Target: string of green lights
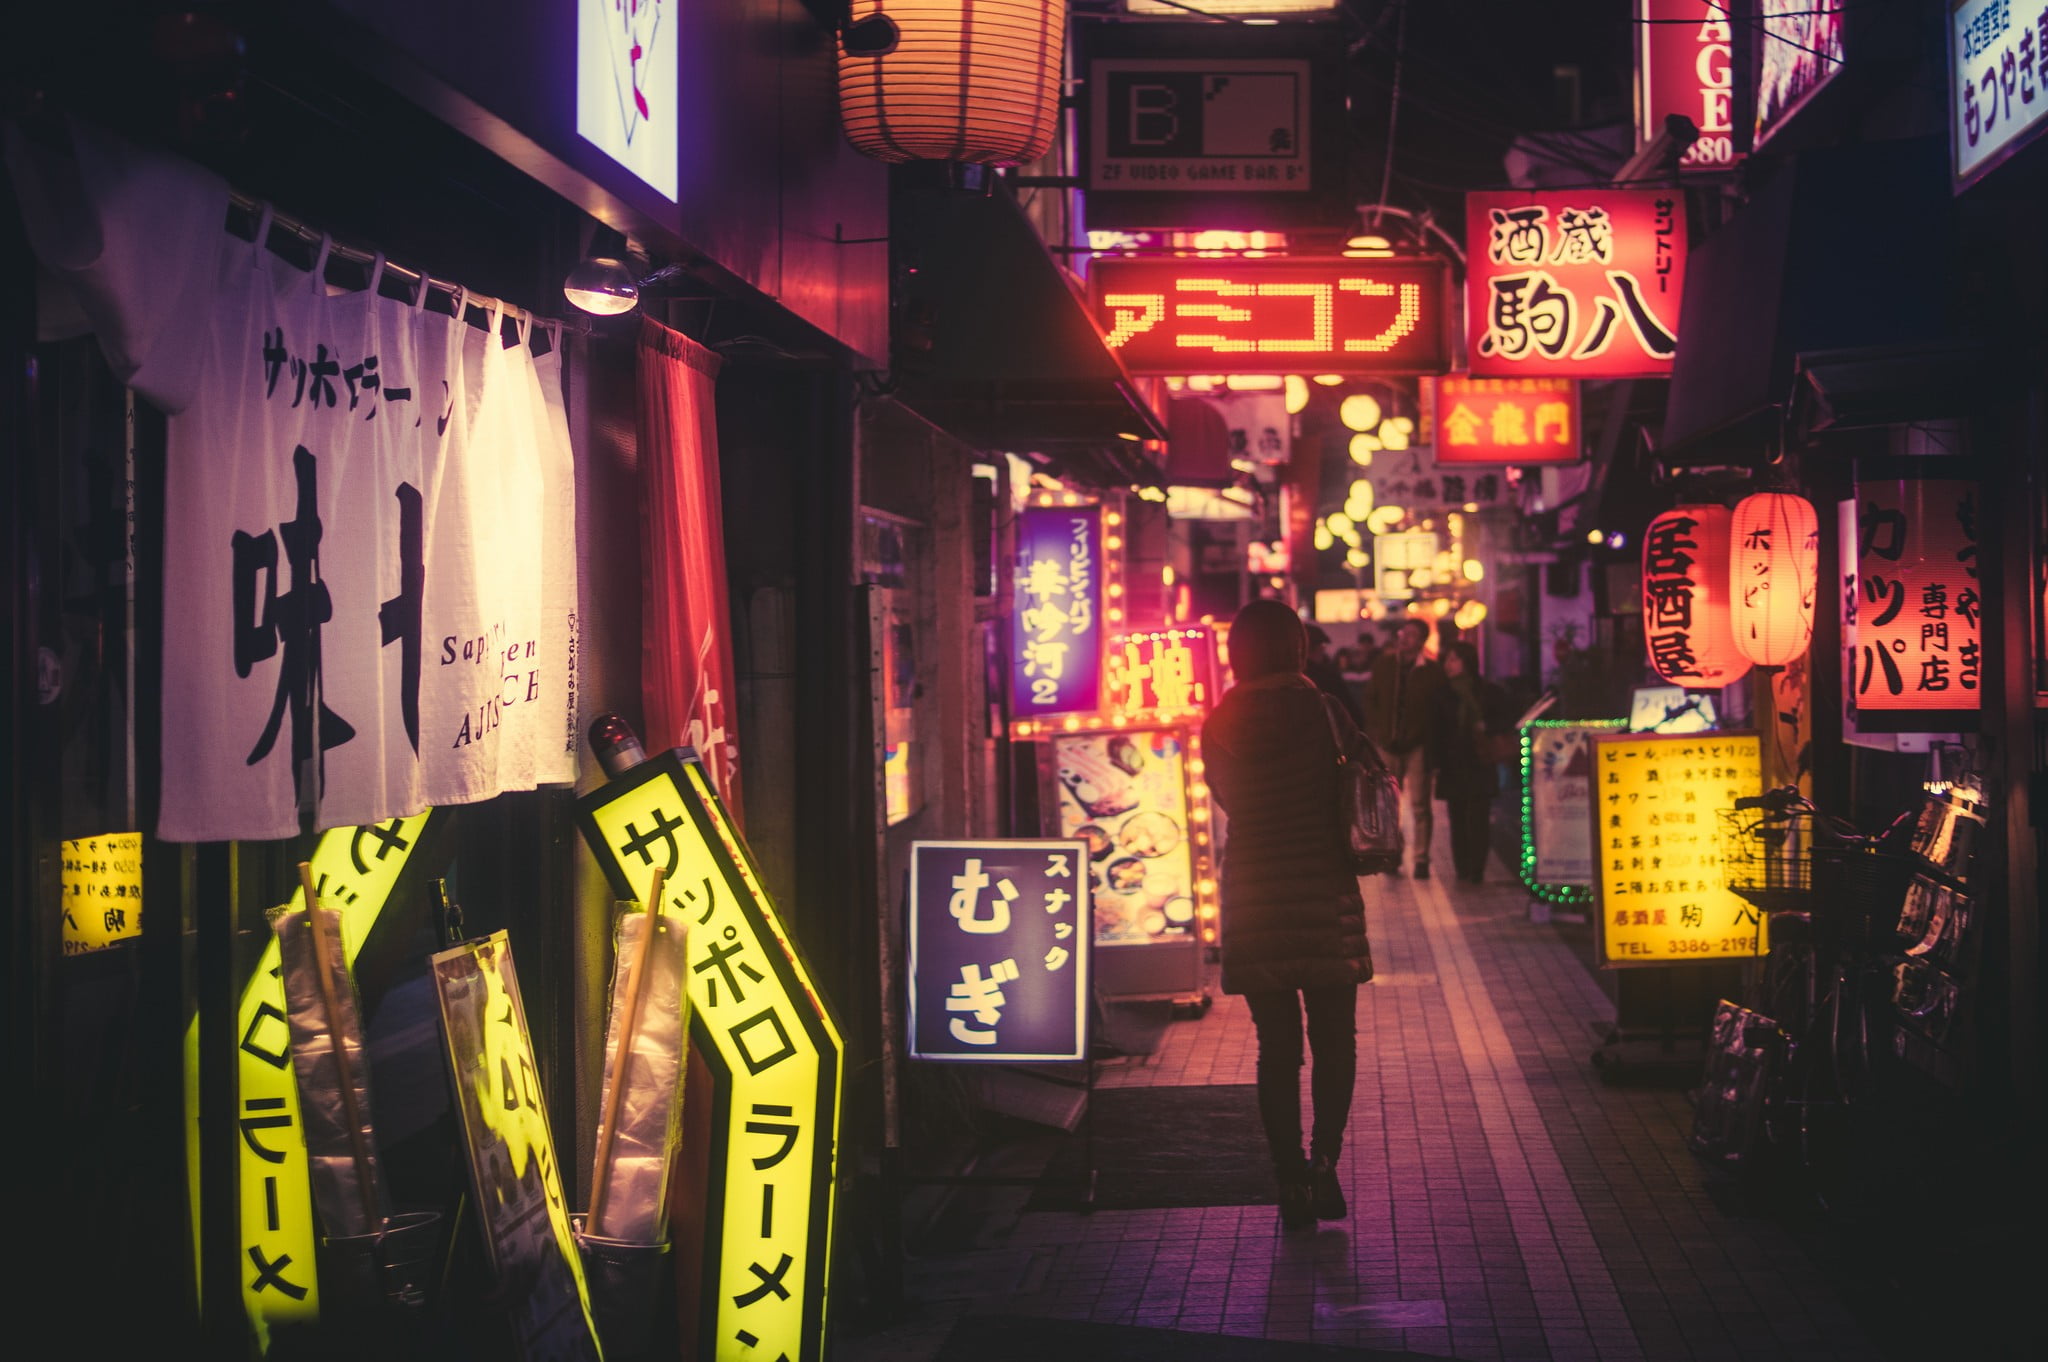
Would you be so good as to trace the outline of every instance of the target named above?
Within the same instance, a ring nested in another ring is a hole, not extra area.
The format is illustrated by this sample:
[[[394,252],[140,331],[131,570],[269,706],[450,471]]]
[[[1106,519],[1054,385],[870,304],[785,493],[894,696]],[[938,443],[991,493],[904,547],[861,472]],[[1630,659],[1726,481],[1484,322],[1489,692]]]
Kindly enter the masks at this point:
[[[1536,876],[1536,853],[1531,773],[1534,753],[1534,731],[1544,729],[1575,728],[1617,730],[1625,729],[1628,721],[1621,719],[1595,719],[1591,720],[1535,720],[1522,726],[1519,732],[1520,766],[1521,841],[1519,874],[1525,888],[1539,899],[1560,907],[1578,907],[1590,905],[1596,896],[1591,886],[1544,884]]]

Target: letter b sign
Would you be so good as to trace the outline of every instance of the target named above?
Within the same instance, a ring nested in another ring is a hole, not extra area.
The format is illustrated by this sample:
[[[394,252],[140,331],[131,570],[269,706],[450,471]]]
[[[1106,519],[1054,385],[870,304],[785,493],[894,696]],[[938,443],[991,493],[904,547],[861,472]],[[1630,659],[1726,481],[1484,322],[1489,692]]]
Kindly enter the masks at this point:
[[[1112,157],[1174,156],[1199,156],[1202,150],[1201,115],[1203,105],[1199,73],[1114,72],[1109,75],[1107,150]]]

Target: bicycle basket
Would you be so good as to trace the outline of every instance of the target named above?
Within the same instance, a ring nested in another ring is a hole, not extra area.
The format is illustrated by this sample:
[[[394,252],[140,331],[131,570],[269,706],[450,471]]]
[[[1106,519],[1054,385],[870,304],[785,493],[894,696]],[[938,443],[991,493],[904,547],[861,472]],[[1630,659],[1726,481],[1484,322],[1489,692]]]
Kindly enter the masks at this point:
[[[1748,810],[1727,809],[1719,811],[1721,860],[1725,885],[1732,892],[1770,913],[1806,908],[1812,899],[1812,814],[1800,810],[1782,815],[1759,814]]]

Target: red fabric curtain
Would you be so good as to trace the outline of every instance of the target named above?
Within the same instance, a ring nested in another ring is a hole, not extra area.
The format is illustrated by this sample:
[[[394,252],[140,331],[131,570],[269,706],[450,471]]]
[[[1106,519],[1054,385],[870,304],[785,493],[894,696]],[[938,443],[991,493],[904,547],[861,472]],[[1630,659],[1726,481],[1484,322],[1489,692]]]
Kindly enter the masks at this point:
[[[643,698],[649,752],[682,745],[695,747],[735,823],[741,818],[729,604],[724,552],[714,393],[721,357],[676,332],[643,316],[638,359],[638,431],[645,509],[643,568]]]

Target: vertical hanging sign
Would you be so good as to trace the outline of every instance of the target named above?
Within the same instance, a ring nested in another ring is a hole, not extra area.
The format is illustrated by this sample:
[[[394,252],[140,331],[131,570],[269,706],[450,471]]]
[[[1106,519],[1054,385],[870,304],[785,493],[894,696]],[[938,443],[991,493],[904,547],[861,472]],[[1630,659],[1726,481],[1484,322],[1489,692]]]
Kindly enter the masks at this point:
[[[1636,0],[1639,38],[1637,56],[1637,146],[1647,145],[1659,135],[1669,114],[1687,116],[1698,130],[1698,137],[1679,160],[1681,171],[1730,170],[1741,157],[1733,120],[1735,59],[1734,24],[1728,8],[1732,0]]]
[[[1032,505],[1020,514],[1013,605],[1012,715],[1020,721],[1044,715],[1095,712],[1103,699],[1105,578],[1104,509],[1100,504]]]
[[[822,1359],[843,1045],[815,984],[762,887],[748,855],[696,758],[671,751],[644,762],[578,801],[586,838],[619,898],[645,899],[655,867],[665,867],[665,910],[688,917],[692,955],[688,972],[692,1043],[713,1070],[717,1116],[705,1202],[704,1272],[696,1355],[721,1362],[787,1357],[788,1362],[817,1362]]]
[[[1975,480],[1872,477],[1859,465],[1855,500],[1842,508],[1843,630],[1848,669],[1846,693],[1857,728],[1871,732],[1949,732],[1974,730],[1981,701],[1981,592],[1978,579],[1978,484]]]
[[[919,1059],[1013,1061],[1074,1061],[1086,1058],[1091,930],[1087,844],[1080,841],[1010,839],[981,842],[920,842],[912,843],[908,1054]]]

